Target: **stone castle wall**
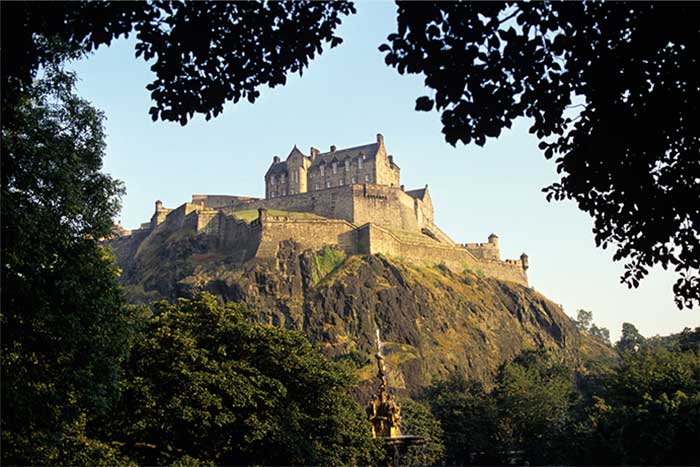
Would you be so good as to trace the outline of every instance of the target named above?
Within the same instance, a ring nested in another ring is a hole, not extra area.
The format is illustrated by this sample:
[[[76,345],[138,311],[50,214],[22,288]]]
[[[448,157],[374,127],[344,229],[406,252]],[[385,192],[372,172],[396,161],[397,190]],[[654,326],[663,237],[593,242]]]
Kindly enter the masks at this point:
[[[401,239],[387,229],[372,224],[368,224],[358,228],[358,249],[365,254],[374,254],[379,253],[400,258],[416,264],[427,265],[442,263],[455,272],[461,272],[467,269],[477,273],[482,273],[488,277],[515,282],[528,287],[527,275],[519,261],[511,260],[507,261],[481,260],[477,258],[464,248],[434,243],[414,241]]]
[[[355,226],[347,221],[335,219],[292,219],[281,216],[269,216],[264,213],[259,217],[262,232],[261,243],[256,256],[261,258],[266,257],[272,257],[276,254],[279,243],[285,240],[294,240],[305,248],[319,249],[326,245],[337,245],[348,254],[357,254]]]
[[[381,254],[397,257],[419,265],[444,264],[455,272],[461,272],[467,269],[493,278],[515,282],[527,286],[527,277],[521,261],[513,260],[503,261],[475,256],[465,247],[442,242],[425,235],[411,234],[400,236],[388,228],[371,223],[366,223],[360,227],[344,219],[318,219],[268,215],[265,209],[259,209],[258,218],[249,223],[225,213],[219,209],[210,209],[201,204],[186,203],[169,212],[164,221],[154,228],[138,229],[125,236],[109,241],[118,258],[129,258],[138,256],[142,248],[146,248],[158,235],[183,230],[206,234],[216,248],[241,264],[253,258],[271,258],[276,255],[280,242],[292,239],[306,248],[319,249],[326,245],[336,245],[348,254]],[[369,210],[371,203],[383,203],[381,198],[363,198],[363,206]],[[381,211],[381,206],[373,206]],[[286,197],[288,203],[292,197]],[[407,232],[399,228],[398,232]]]
[[[389,227],[419,232],[423,228],[434,230],[443,242],[454,243],[434,225],[432,204],[412,197],[399,188],[373,184],[355,184],[268,199],[246,199],[239,197],[230,197],[216,196],[211,200],[202,195],[193,196],[193,203],[197,203],[205,207],[215,207],[229,214],[239,211],[259,209],[306,212],[333,219],[341,219],[359,225],[370,222]]]

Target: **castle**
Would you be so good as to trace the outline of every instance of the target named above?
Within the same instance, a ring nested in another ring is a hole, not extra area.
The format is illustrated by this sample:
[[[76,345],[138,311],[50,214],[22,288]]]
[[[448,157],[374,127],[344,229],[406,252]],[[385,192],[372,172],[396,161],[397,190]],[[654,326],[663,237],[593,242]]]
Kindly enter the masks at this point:
[[[497,235],[491,234],[486,243],[457,244],[435,225],[433,207],[428,187],[407,191],[400,183],[400,168],[387,152],[382,135],[378,134],[374,143],[338,150],[334,145],[325,154],[312,147],[306,156],[295,146],[284,161],[276,155],[265,175],[265,199],[224,195],[193,195],[191,201],[173,209],[166,208],[158,200],[151,220],[131,232],[120,228],[110,244],[122,254],[137,256],[150,237],[159,233],[185,229],[215,238],[217,246],[242,263],[250,259],[275,257],[280,241],[292,239],[306,248],[318,249],[326,245],[335,245],[349,254],[381,254],[400,257],[416,264],[443,264],[455,271],[471,270],[489,277],[516,282],[527,286],[528,257],[524,253],[519,259],[501,260]]]

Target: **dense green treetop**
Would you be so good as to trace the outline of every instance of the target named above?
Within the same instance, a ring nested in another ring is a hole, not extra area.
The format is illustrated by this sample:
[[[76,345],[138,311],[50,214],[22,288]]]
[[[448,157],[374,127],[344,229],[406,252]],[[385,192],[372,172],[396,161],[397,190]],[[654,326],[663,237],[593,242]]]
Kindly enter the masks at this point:
[[[364,412],[347,392],[354,380],[347,369],[326,359],[302,334],[265,325],[249,323],[250,316],[242,305],[220,306],[213,296],[205,295],[198,299],[156,304],[156,313],[132,349],[126,368],[125,386],[120,404],[110,417],[101,436],[121,446],[124,453],[141,464],[148,465],[195,461],[220,465],[355,465],[372,463],[377,452]]]
[[[116,282],[118,271],[111,257],[95,240],[111,233],[113,217],[119,209],[119,198],[123,191],[121,184],[100,172],[105,147],[101,113],[73,93],[74,76],[50,68],[44,78],[30,87],[17,106],[16,127],[2,127],[2,201],[1,205],[2,243],[2,406],[3,464],[57,463],[62,438],[67,431],[76,432],[75,426],[86,413],[106,412],[117,395],[120,365],[125,357],[131,332],[131,322]]]

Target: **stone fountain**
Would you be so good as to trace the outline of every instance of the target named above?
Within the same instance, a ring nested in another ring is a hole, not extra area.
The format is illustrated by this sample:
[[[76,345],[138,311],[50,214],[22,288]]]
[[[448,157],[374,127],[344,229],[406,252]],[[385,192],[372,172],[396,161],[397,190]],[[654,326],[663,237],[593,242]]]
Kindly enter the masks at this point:
[[[401,416],[400,407],[394,396],[388,393],[388,385],[386,375],[386,369],[382,352],[383,345],[380,338],[379,330],[377,329],[376,337],[377,347],[376,355],[378,371],[377,376],[379,383],[377,393],[373,395],[366,409],[371,426],[373,436],[383,440],[387,451],[387,461],[392,460],[388,465],[399,466],[401,457],[405,455],[410,446],[425,445],[425,438],[421,436],[401,434],[400,426]]]

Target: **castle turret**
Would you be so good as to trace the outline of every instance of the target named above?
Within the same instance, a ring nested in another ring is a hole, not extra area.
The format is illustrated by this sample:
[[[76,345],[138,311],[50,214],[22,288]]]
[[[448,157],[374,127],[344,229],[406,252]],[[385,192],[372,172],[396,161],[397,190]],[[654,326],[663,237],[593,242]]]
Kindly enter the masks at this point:
[[[499,243],[499,237],[494,233],[492,233],[488,238],[488,242],[496,247],[498,247]]]
[[[165,221],[167,215],[170,211],[170,209],[164,208],[161,200],[157,200],[155,203],[155,210],[150,223],[150,227],[153,228]]]
[[[527,270],[529,267],[529,259],[527,254],[523,253],[520,257],[521,263],[524,270]]]

